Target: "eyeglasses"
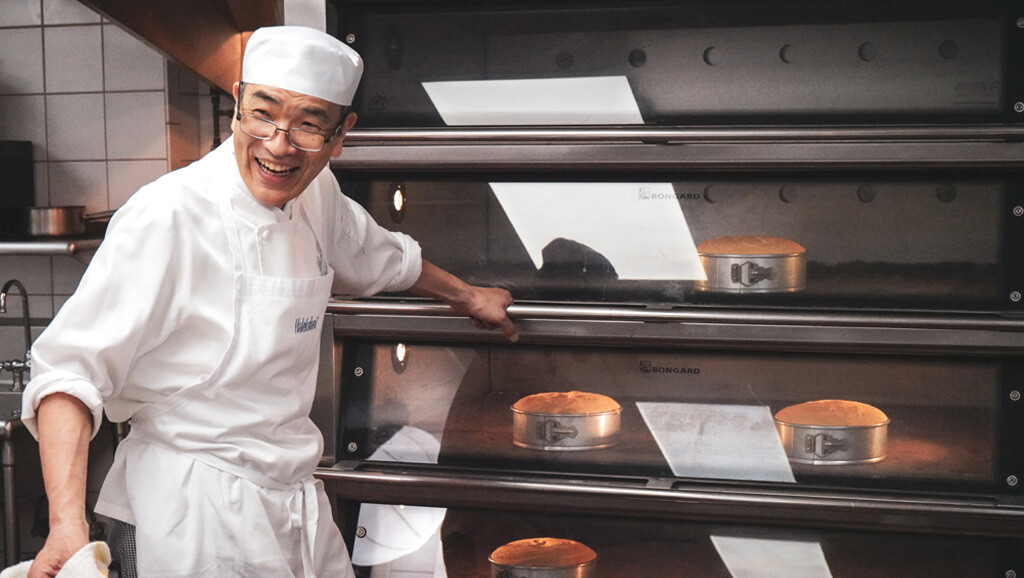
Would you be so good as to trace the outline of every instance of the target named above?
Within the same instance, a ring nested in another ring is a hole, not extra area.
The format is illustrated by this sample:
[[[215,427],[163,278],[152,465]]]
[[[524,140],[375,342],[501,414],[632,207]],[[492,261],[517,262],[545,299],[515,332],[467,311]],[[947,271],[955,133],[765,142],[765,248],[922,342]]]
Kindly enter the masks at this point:
[[[282,129],[275,122],[249,114],[242,114],[236,112],[236,119],[242,132],[251,137],[261,140],[269,140],[279,131],[285,132],[289,142],[294,148],[308,152],[319,152],[333,138],[334,134],[326,135],[300,128]]]

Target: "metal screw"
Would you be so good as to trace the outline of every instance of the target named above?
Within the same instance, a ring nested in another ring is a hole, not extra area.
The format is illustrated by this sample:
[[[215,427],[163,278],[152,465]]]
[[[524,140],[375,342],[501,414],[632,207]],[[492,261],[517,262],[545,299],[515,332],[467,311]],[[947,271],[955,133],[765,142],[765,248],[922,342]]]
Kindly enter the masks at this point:
[[[359,445],[355,442],[349,442],[346,447],[348,452],[351,453],[355,453],[358,449]]]
[[[1016,573],[1015,571],[1011,569],[1012,570],[1007,570],[1005,573],[1005,577],[1008,578],[1016,578]]]
[[[346,37],[345,39],[348,44],[352,44],[355,42],[356,38],[355,34],[349,33]]]
[[[1024,17],[1021,17],[1017,19],[1016,24],[1018,28],[1024,28]]]
[[[1024,102],[1016,102],[1014,105],[1014,111],[1018,113],[1024,112]]]
[[[365,528],[366,527],[361,527],[361,526],[357,528],[356,533],[356,537],[359,538],[363,538],[366,536],[367,532]]]
[[[364,371],[362,367],[356,367],[354,370],[354,375],[357,377],[361,377],[364,373]]]
[[[1017,390],[1014,390],[1010,392],[1009,396],[1011,400],[1015,402],[1020,400],[1021,398],[1021,392]]]
[[[1010,475],[1006,478],[1006,482],[1008,486],[1013,487],[1017,486],[1018,482],[1018,477],[1014,475]]]
[[[1020,291],[1013,291],[1010,295],[1010,300],[1014,302],[1018,302],[1022,300],[1022,295]]]
[[[1020,205],[1013,207],[1013,215],[1018,217],[1023,216],[1024,216],[1024,206],[1018,206]]]

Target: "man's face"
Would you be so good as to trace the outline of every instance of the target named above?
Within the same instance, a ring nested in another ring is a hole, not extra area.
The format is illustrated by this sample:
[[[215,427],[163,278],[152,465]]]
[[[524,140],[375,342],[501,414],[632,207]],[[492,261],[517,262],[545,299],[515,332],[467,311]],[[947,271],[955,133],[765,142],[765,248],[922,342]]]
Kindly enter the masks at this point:
[[[328,163],[331,158],[340,155],[343,143],[343,136],[356,121],[356,114],[347,114],[341,129],[319,152],[302,151],[291,145],[285,132],[279,131],[265,141],[251,137],[240,130],[237,119],[232,121],[233,136],[236,160],[242,178],[255,198],[266,204],[281,207],[289,201],[299,196]],[[241,114],[249,114],[272,121],[281,129],[300,128],[330,136],[342,121],[342,106],[311,96],[266,85],[248,84],[243,91],[242,100],[238,105]],[[239,96],[239,84],[235,83],[233,92],[237,103]]]

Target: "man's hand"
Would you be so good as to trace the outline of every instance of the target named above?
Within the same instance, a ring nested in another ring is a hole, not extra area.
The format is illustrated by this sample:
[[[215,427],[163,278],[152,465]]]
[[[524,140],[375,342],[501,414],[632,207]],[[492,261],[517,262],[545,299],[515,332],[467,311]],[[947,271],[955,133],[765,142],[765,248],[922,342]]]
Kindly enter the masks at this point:
[[[514,342],[518,340],[518,332],[507,314],[507,307],[512,304],[513,298],[507,290],[493,287],[482,287],[469,285],[458,278],[423,259],[421,276],[410,290],[416,294],[441,300],[448,304],[456,314],[469,316],[471,324],[479,328],[491,330],[500,329],[509,340]]]
[[[88,525],[84,520],[79,523],[71,523],[56,527],[52,527],[43,548],[38,554],[30,568],[27,578],[53,578],[71,556],[89,543],[89,532]]]
[[[518,333],[513,323],[507,314],[507,307],[513,303],[513,298],[507,290],[499,288],[470,286],[470,298],[466,304],[452,305],[453,311],[459,314],[469,316],[471,324],[475,327],[490,330],[500,329],[508,340],[514,342],[518,340]]]

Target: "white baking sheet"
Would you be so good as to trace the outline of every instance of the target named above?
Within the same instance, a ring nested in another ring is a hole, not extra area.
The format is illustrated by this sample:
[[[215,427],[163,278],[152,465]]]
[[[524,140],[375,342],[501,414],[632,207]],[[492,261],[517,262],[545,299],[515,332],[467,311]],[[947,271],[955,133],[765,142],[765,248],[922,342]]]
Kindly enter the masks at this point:
[[[676,477],[684,477],[779,482],[795,482],[790,464],[777,433],[772,415],[768,406],[659,402],[637,402],[637,407]]]
[[[543,249],[552,241],[559,238],[575,241],[599,253],[610,261],[620,280],[706,280],[692,236],[671,183],[549,183],[497,182],[489,184],[537,269],[543,266]]]
[[[643,124],[643,119],[626,76],[593,77],[422,82],[423,87],[447,126],[486,125],[584,125],[607,124]]]
[[[733,578],[833,578],[820,544],[816,542],[778,540],[742,537],[725,537],[712,535],[711,539],[722,560]]]

